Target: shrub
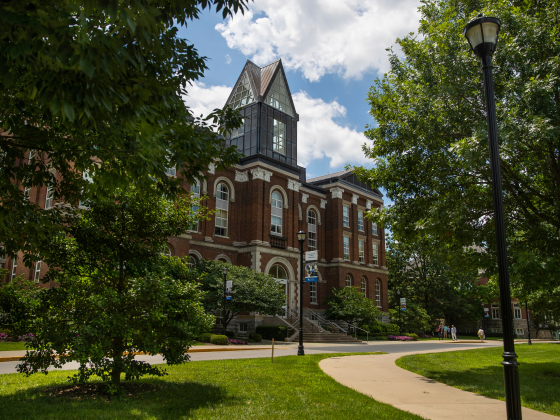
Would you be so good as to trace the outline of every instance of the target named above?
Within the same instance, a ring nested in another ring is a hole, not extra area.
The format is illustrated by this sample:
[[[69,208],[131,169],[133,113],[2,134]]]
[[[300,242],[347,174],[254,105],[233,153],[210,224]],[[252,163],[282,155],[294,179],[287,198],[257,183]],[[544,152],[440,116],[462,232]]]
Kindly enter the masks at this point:
[[[289,336],[289,332],[287,326],[267,325],[261,325],[256,327],[256,333],[260,335],[263,339],[272,340],[273,338],[277,341],[284,341],[285,338]]]
[[[210,343],[218,345],[223,345],[228,344],[228,337],[225,335],[212,335]]]
[[[254,334],[250,334],[249,338],[252,340],[256,342],[260,342],[262,341],[262,337],[261,335],[257,333],[252,333]]]
[[[214,334],[210,333],[204,333],[200,335],[198,341],[206,343],[210,343],[211,341],[211,339]]]
[[[229,338],[231,339],[235,338],[235,335],[233,331],[228,331],[226,330],[225,335]]]
[[[418,341],[418,335],[413,333],[407,335],[411,338],[412,338],[413,341]]]

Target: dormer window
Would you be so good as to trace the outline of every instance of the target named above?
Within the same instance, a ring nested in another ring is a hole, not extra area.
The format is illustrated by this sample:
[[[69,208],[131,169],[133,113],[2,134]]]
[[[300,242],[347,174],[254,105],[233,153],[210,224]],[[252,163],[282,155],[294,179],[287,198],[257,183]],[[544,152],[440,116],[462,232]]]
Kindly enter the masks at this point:
[[[243,77],[236,90],[230,102],[233,109],[239,108],[251,103],[254,102],[254,98],[247,75],[247,73],[244,73]]]
[[[282,73],[279,71],[269,92],[266,99],[266,104],[275,108],[293,117],[293,113],[292,108],[290,103],[289,94],[287,90],[286,85],[283,79]]]

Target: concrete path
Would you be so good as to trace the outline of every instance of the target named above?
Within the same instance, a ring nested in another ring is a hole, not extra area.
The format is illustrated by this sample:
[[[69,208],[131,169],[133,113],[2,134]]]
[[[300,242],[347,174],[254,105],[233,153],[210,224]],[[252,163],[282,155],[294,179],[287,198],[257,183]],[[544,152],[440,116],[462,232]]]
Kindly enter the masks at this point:
[[[330,358],[320,361],[321,369],[340,383],[382,402],[431,420],[492,419],[506,419],[506,413],[505,402],[493,399],[455,388],[424,377],[396,366],[395,361],[403,355],[473,349],[471,347],[451,346],[446,349],[418,351],[412,351],[405,353],[365,356],[351,356]],[[523,420],[558,420],[558,417],[522,407]]]

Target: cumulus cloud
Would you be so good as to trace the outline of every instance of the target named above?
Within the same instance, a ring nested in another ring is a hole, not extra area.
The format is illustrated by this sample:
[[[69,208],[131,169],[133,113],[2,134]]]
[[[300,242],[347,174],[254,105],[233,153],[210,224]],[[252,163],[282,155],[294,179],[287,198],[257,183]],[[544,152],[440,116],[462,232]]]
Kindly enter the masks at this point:
[[[226,57],[226,64],[231,64],[231,58],[229,54],[226,54],[225,59]]]
[[[188,96],[184,97],[185,104],[190,107],[195,117],[202,115],[206,116],[216,108],[222,108],[225,104],[233,88],[222,85],[223,86],[213,86],[207,87],[204,83],[195,81],[191,87],[187,89],[188,91]]]
[[[298,164],[306,166],[314,159],[320,159],[326,157],[330,160],[330,167],[333,168],[348,164],[364,164],[368,163],[361,148],[366,141],[364,134],[354,129],[337,124],[335,119],[345,117],[347,109],[336,101],[326,102],[319,98],[311,98],[307,92],[301,91],[292,96],[295,106],[300,116],[300,120],[298,124]],[[214,109],[223,107],[233,87],[221,86],[207,86],[200,82],[194,82],[189,92],[189,96],[185,98],[186,104],[192,109],[195,116],[206,115]]]
[[[223,23],[217,24],[216,28],[226,40],[229,47],[240,51],[261,66],[281,57],[285,67],[291,70],[300,70],[309,81],[318,81],[325,73],[339,73],[345,78],[360,78],[366,71],[377,70],[384,72],[388,70],[388,64],[386,48],[394,45],[395,39],[417,30],[419,21],[418,0],[304,0],[262,0],[250,4],[250,10],[243,15],[239,14]]]
[[[326,102],[319,98],[312,98],[305,92],[301,91],[293,95],[295,106],[300,116],[300,120],[298,124],[298,165],[307,166],[311,160],[326,157],[330,160],[330,167],[333,168],[348,164],[364,164],[369,163],[362,150],[362,146],[366,141],[364,134],[354,129],[337,124],[334,119],[346,116],[346,108],[336,101]]]

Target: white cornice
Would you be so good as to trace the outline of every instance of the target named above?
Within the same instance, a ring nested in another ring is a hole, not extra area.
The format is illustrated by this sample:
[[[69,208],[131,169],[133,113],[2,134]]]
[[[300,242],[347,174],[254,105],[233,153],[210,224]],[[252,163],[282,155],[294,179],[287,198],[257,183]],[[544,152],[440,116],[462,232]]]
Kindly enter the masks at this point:
[[[327,189],[327,188],[338,187],[343,187],[345,190],[354,192],[358,194],[363,197],[366,197],[371,198],[376,201],[383,204],[383,200],[375,196],[371,195],[370,195],[362,190],[359,190],[354,188],[348,184],[344,184],[339,182],[329,184],[321,185],[321,187]]]

